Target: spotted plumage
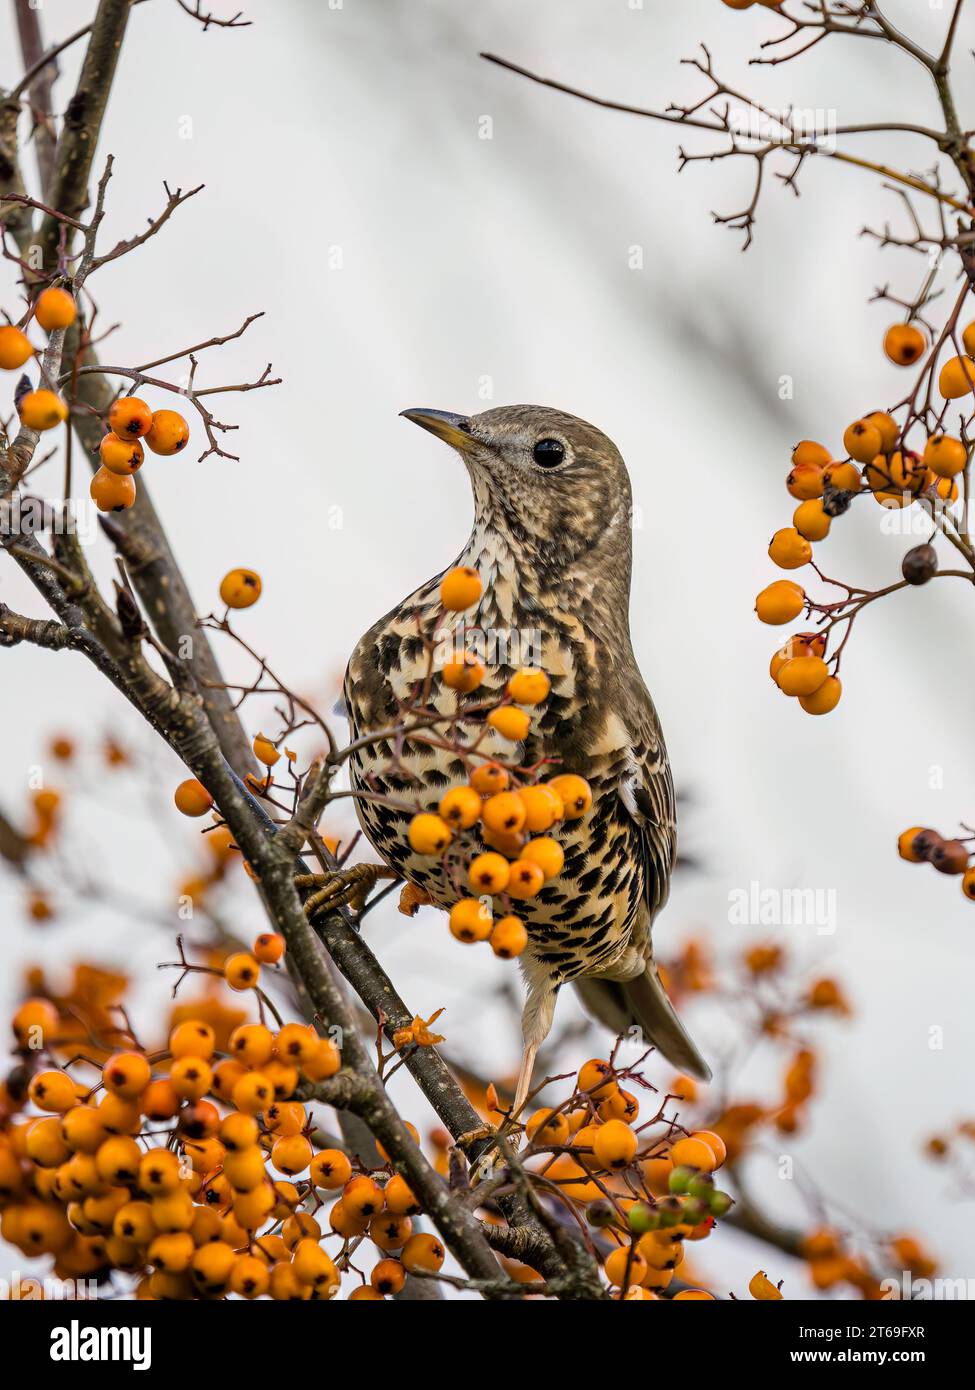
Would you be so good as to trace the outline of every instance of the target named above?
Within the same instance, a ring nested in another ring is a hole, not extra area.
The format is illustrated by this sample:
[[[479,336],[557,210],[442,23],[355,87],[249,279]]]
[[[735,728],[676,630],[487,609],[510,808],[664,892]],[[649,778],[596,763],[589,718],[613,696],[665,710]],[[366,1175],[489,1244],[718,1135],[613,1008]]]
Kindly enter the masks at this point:
[[[480,843],[470,831],[442,864],[412,852],[406,832],[417,809],[434,810],[447,787],[462,783],[485,756],[530,768],[545,763],[544,776],[567,770],[584,776],[593,788],[593,806],[584,818],[564,821],[557,833],[566,855],[563,871],[534,898],[514,905],[530,936],[522,962],[528,988],[523,1030],[531,1057],[550,1027],[557,991],[564,982],[576,981],[588,1007],[615,1030],[636,1024],[672,1061],[702,1075],[708,1070],[666,998],[652,962],[651,923],[667,897],[675,852],[675,812],[672,780],[658,718],[633,656],[628,617],[631,559],[631,493],[625,465],[612,442],[591,425],[556,410],[518,405],[464,418],[424,410],[405,414],[456,447],[469,469],[476,518],[470,539],[453,563],[474,567],[484,583],[477,608],[448,623],[439,600],[439,573],[373,625],[356,646],[347,670],[345,695],[354,737],[391,731],[358,751],[350,764],[362,829],[383,860],[448,909],[466,890],[462,867]],[[428,705],[445,714],[499,697],[515,668],[541,666],[553,683],[548,700],[534,709],[527,739],[515,746],[478,721],[454,725],[449,742],[477,743],[471,756],[411,739],[400,744],[392,731],[421,690]],[[475,651],[487,668],[482,686],[461,697],[429,672],[460,647]],[[422,635],[437,628],[433,661]]]

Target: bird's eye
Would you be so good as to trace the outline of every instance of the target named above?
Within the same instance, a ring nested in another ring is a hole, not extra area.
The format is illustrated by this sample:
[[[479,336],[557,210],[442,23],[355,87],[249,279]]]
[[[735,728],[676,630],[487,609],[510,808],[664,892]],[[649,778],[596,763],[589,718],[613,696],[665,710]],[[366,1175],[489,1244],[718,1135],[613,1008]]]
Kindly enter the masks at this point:
[[[560,464],[565,456],[565,447],[560,441],[553,438],[546,438],[539,441],[534,445],[533,452],[534,461],[540,466],[546,468],[551,468]]]

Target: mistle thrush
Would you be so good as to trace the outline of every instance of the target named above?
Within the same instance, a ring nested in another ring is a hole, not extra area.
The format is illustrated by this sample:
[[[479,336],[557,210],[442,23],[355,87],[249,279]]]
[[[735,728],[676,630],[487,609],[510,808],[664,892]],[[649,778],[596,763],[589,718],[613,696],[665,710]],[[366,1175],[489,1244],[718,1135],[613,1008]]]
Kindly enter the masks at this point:
[[[614,443],[590,424],[554,409],[518,404],[467,417],[421,408],[403,414],[454,447],[468,467],[476,514],[471,535],[453,564],[474,567],[483,581],[483,597],[464,621],[485,646],[485,684],[466,698],[433,680],[429,702],[447,714],[461,703],[501,694],[516,665],[540,665],[552,680],[550,698],[534,710],[530,732],[517,748],[491,732],[479,752],[528,767],[552,759],[547,775],[571,771],[589,780],[594,800],[588,815],[563,823],[564,868],[535,897],[515,905],[528,930],[529,945],[520,959],[528,988],[523,1021],[525,1052],[515,1106],[525,1099],[537,1049],[550,1030],[558,988],[572,981],[590,1011],[617,1033],[634,1026],[674,1064],[707,1079],[710,1070],[684,1029],[660,982],[652,957],[651,924],[668,895],[675,854],[675,801],[670,769],[658,717],[633,655],[629,627],[631,563],[631,489],[625,465]],[[468,770],[456,752],[409,739],[400,751],[387,737],[362,747],[351,759],[351,781],[362,830],[385,863],[448,909],[459,895],[437,861],[414,854],[406,832],[415,809],[434,810],[447,788],[467,780]],[[393,727],[429,667],[421,633],[444,623],[439,594],[440,573],[403,600],[361,638],[349,662],[344,691],[354,738]]]

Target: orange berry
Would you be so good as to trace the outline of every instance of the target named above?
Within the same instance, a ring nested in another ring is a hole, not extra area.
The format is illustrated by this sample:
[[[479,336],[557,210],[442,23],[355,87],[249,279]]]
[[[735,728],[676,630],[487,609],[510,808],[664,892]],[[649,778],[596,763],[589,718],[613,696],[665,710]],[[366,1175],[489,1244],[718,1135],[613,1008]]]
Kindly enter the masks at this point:
[[[515,673],[508,682],[507,693],[512,700],[519,704],[536,705],[542,703],[550,693],[551,683],[547,674],[542,670],[535,668],[523,668]]]
[[[174,1118],[179,1113],[180,1099],[168,1077],[151,1080],[142,1095],[140,1104],[147,1119],[157,1123]]]
[[[715,1155],[717,1167],[723,1164],[727,1157],[727,1150],[724,1140],[717,1134],[711,1131],[703,1130],[693,1132],[689,1138],[704,1142],[711,1148]]]
[[[255,758],[269,768],[274,766],[279,760],[281,756],[280,751],[274,746],[273,742],[260,732],[253,740],[252,747]]]
[[[440,596],[443,605],[447,610],[462,611],[471,608],[481,597],[483,590],[482,582],[477,570],[471,567],[461,566],[450,570],[441,581]]]
[[[270,1061],[274,1053],[274,1037],[270,1030],[262,1024],[243,1024],[234,1029],[229,1036],[228,1049],[233,1056],[238,1059],[246,1066],[260,1068]]]
[[[829,676],[828,666],[821,658],[813,656],[801,656],[787,659],[778,671],[776,682],[783,693],[792,697],[813,695]]]
[[[152,1198],[174,1194],[180,1192],[180,1163],[176,1154],[171,1150],[157,1148],[144,1154],[140,1161],[138,1180],[138,1188]],[[128,1234],[126,1238],[135,1238]]]
[[[526,1133],[529,1139],[541,1145],[563,1145],[567,1143],[570,1136],[569,1122],[564,1114],[557,1113],[548,1108],[541,1108],[533,1113],[529,1118],[526,1125]]]
[[[493,918],[489,907],[477,898],[467,898],[461,900],[452,907],[449,916],[449,929],[456,939],[469,944],[487,939],[492,934]]]
[[[185,1100],[193,1101],[200,1100],[212,1087],[212,1069],[207,1061],[202,1058],[191,1056],[185,1056],[173,1060],[170,1072],[170,1079],[176,1093]]]
[[[33,354],[34,349],[24,333],[14,325],[0,325],[0,369],[15,370],[23,366]]]
[[[441,800],[438,807],[439,815],[455,830],[467,829],[476,824],[481,815],[482,803],[479,794],[470,786],[459,786],[450,789]]]
[[[524,827],[527,812],[519,792],[507,791],[492,796],[483,802],[482,815],[484,824],[488,829],[497,833],[516,834]]]
[[[406,1274],[405,1268],[399,1260],[390,1258],[379,1261],[374,1267],[370,1276],[370,1286],[382,1296],[393,1295],[401,1291],[404,1287]]]
[[[487,717],[487,723],[505,739],[514,742],[522,741],[529,732],[531,720],[527,712],[522,709],[511,706],[501,706],[492,710]]]
[[[101,464],[111,472],[123,476],[133,474],[142,466],[144,455],[142,446],[137,439],[129,439],[121,438],[111,431],[102,437],[99,448]]]
[[[545,874],[539,865],[527,859],[518,859],[510,865],[507,891],[510,896],[518,900],[526,900],[536,896],[545,883]]]
[[[882,452],[882,439],[880,431],[870,420],[860,419],[852,423],[845,432],[843,438],[844,446],[852,459],[860,463],[870,462],[878,453]],[[831,482],[832,487],[838,485]]]
[[[388,1252],[402,1248],[412,1233],[412,1223],[409,1217],[402,1215],[395,1215],[384,1212],[371,1220],[369,1227],[369,1237],[381,1250]]]
[[[600,1059],[592,1059],[583,1065],[577,1076],[577,1089],[595,1100],[603,1099],[614,1093],[618,1089],[612,1068],[607,1061]]]
[[[469,693],[481,686],[485,673],[485,667],[474,655],[465,653],[462,657],[444,663],[441,674],[444,685],[461,693]]]
[[[583,777],[567,772],[550,779],[547,785],[559,798],[563,805],[563,816],[567,819],[576,819],[585,815],[591,807],[593,798],[590,785]]]
[[[137,1182],[142,1154],[142,1150],[136,1140],[130,1136],[110,1136],[100,1145],[95,1156],[96,1167],[103,1180],[113,1186],[131,1186]]]
[[[262,1296],[268,1292],[270,1285],[270,1272],[265,1261],[257,1256],[246,1254],[237,1254],[231,1272],[229,1284],[230,1291],[246,1299],[254,1299]]]
[[[99,511],[104,512],[127,510],[134,504],[136,497],[136,485],[133,477],[118,475],[102,465],[92,477],[89,492]]]
[[[237,992],[255,988],[259,982],[260,965],[256,958],[248,952],[240,952],[232,954],[224,963],[223,970],[224,978],[229,987]]]
[[[511,959],[521,955],[528,943],[527,931],[521,920],[512,915],[507,915],[496,922],[490,934],[490,943],[493,953],[501,959]]]
[[[312,1052],[301,1063],[301,1069],[306,1079],[314,1082],[326,1079],[336,1074],[341,1068],[341,1055],[339,1049],[332,1040],[319,1037]]]
[[[803,609],[805,602],[805,594],[801,587],[793,582],[781,580],[772,583],[757,596],[755,610],[761,622],[773,625],[779,625],[792,621]]]
[[[254,942],[252,950],[253,954],[263,964],[275,964],[282,958],[286,950],[286,940],[280,933],[266,932],[257,936]]]
[[[931,836],[933,832],[922,827],[913,827],[902,832],[898,838],[898,852],[900,857],[908,862],[917,863],[925,862],[928,858],[927,847],[924,843],[918,840],[918,836]]]
[[[524,828],[533,833],[547,830],[563,817],[565,809],[562,799],[550,784],[537,784],[520,789],[520,794],[526,813]]]
[[[310,1163],[310,1180],[315,1187],[325,1190],[337,1190],[346,1186],[351,1179],[352,1171],[350,1160],[342,1151],[335,1149],[324,1149],[314,1156]]]
[[[967,460],[967,450],[960,440],[938,432],[927,440],[923,454],[924,464],[941,479],[952,478],[964,470]]]
[[[821,715],[829,713],[836,707],[840,700],[842,692],[842,685],[840,679],[835,676],[828,676],[824,682],[811,695],[803,695],[799,697],[799,704],[805,712],[814,715]]]
[[[404,1179],[398,1174],[394,1174],[387,1183],[384,1190],[386,1210],[395,1215],[411,1215],[418,1214],[421,1208],[414,1194]]]
[[[964,894],[969,900],[975,901],[975,866],[967,870],[962,877],[961,882],[961,887]]]
[[[133,396],[124,396],[117,399],[110,408],[108,415],[109,429],[122,439],[139,439],[147,434],[152,424],[152,412],[143,400]]]
[[[918,360],[924,353],[927,343],[924,333],[914,324],[896,324],[888,328],[884,337],[883,346],[886,356],[897,365],[909,366]]]
[[[822,496],[824,488],[824,469],[818,465],[809,463],[793,466],[787,477],[786,486],[790,494],[798,500],[816,499]]]
[[[468,882],[475,892],[491,895],[503,893],[507,887],[510,871],[509,864],[502,855],[491,851],[475,856],[468,868]]]
[[[201,1019],[187,1019],[172,1029],[169,1036],[169,1050],[174,1058],[195,1057],[209,1061],[213,1056],[216,1045],[214,1029]]]
[[[313,1154],[311,1143],[303,1134],[278,1138],[272,1146],[271,1155],[272,1164],[280,1171],[290,1177],[295,1177],[302,1173],[309,1167]]]
[[[636,1134],[621,1119],[610,1119],[597,1129],[593,1142],[594,1156],[601,1167],[614,1171],[621,1171],[629,1166],[636,1154],[638,1143]]]
[[[38,1108],[49,1113],[65,1113],[78,1103],[80,1095],[78,1086],[67,1073],[57,1070],[47,1070],[35,1074],[31,1080],[28,1090],[29,1097]]]
[[[520,860],[536,864],[541,870],[546,880],[556,877],[562,871],[565,856],[561,845],[555,840],[549,837],[540,837],[529,841],[522,851]]]
[[[939,373],[939,390],[945,399],[957,399],[971,393],[975,384],[975,362],[969,356],[954,357],[945,362]]]
[[[300,1065],[313,1055],[318,1042],[318,1036],[312,1027],[304,1024],[290,1023],[283,1026],[278,1032],[276,1038],[276,1051],[278,1059],[293,1064]]]
[[[760,1301],[777,1301],[782,1300],[783,1296],[781,1292],[768,1278],[765,1271],[759,1270],[751,1279],[749,1283],[749,1291],[753,1298]]]
[[[622,1246],[611,1251],[604,1261],[604,1272],[611,1285],[622,1288],[624,1284],[633,1285],[640,1285],[647,1276],[648,1268],[645,1260],[636,1248],[631,1246]]]
[[[793,524],[798,533],[807,540],[814,542],[821,541],[828,535],[831,524],[831,518],[824,508],[822,501],[817,498],[802,502],[793,513]]]
[[[792,465],[799,465],[812,464],[821,468],[827,467],[832,461],[832,457],[829,451],[822,444],[808,440],[804,440],[795,446],[792,456]]]
[[[856,493],[861,490],[862,478],[860,471],[854,463],[832,463],[828,469],[824,470],[824,480],[827,486],[838,491]]]
[[[795,569],[805,565],[812,559],[812,549],[810,543],[793,527],[781,529],[775,533],[768,547],[769,556],[775,564],[784,569]]]
[[[18,408],[22,424],[27,428],[36,432],[45,432],[64,422],[68,416],[68,407],[58,395],[48,389],[40,389],[26,393],[21,399]]]
[[[677,1141],[671,1148],[669,1155],[675,1166],[685,1166],[707,1173],[712,1172],[717,1166],[717,1158],[713,1149],[701,1139],[686,1138]]]
[[[34,305],[34,316],[38,324],[48,333],[69,327],[76,317],[77,310],[74,299],[68,291],[59,287],[48,287],[41,292]]]
[[[11,1026],[19,1047],[24,1048],[33,1047],[38,1050],[42,1047],[49,1047],[58,1030],[59,1024],[59,1014],[54,1005],[44,998],[32,998],[27,1000],[16,1009],[11,1020]]]
[[[482,796],[489,796],[505,790],[508,786],[510,781],[510,776],[506,769],[495,763],[484,763],[471,772],[470,781],[472,788]]]
[[[145,440],[149,449],[157,455],[172,456],[184,448],[189,438],[189,427],[185,419],[177,412],[166,409],[153,412],[151,425],[145,435]]]
[[[341,1199],[346,1210],[357,1220],[369,1219],[382,1212],[384,1205],[383,1189],[370,1177],[363,1175],[352,1179],[345,1186]]]
[[[438,1272],[444,1263],[446,1253],[444,1247],[435,1235],[424,1233],[420,1233],[410,1237],[404,1246],[400,1257],[402,1264],[409,1273],[418,1270]]]
[[[190,778],[179,784],[174,794],[174,800],[178,810],[186,816],[195,818],[204,815],[212,808],[214,803],[211,795],[199,780],[195,778]]]
[[[409,843],[416,853],[427,856],[441,855],[451,843],[453,836],[450,827],[441,816],[431,813],[420,813],[411,820],[408,833]]]
[[[707,1291],[695,1288],[688,1288],[681,1290],[673,1296],[673,1301],[683,1300],[684,1301],[715,1301],[715,1296]]]
[[[877,428],[881,436],[881,452],[887,453],[893,450],[898,440],[900,433],[899,427],[893,417],[885,412],[875,411],[864,417],[865,421]]]
[[[244,568],[238,568],[228,572],[221,581],[219,591],[220,597],[226,606],[235,610],[248,608],[258,601],[262,591],[262,582],[257,572]]]
[[[307,1124],[307,1115],[304,1107],[300,1102],[276,1101],[268,1109],[264,1117],[268,1131],[279,1137],[288,1137],[303,1133]]]
[[[143,1054],[131,1051],[117,1053],[110,1057],[103,1066],[102,1079],[108,1091],[126,1100],[135,1100],[144,1092],[151,1079],[151,1070],[148,1062]]]

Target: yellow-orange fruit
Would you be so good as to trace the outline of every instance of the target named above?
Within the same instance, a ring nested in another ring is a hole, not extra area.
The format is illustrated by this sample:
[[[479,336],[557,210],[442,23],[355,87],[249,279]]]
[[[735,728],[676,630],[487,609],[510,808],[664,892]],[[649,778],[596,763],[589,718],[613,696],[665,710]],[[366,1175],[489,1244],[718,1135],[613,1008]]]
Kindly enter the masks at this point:
[[[850,458],[860,463],[868,463],[881,452],[883,442],[880,430],[870,420],[860,419],[852,423],[844,433],[843,441]],[[835,482],[830,485],[839,486]]]
[[[16,370],[23,366],[33,354],[34,348],[24,333],[16,325],[0,325],[0,369],[9,370]]]
[[[923,354],[926,348],[926,339],[924,334],[915,324],[896,324],[887,329],[884,337],[883,346],[886,356],[897,365],[908,366],[917,361]]]
[[[550,784],[537,784],[521,788],[519,794],[526,811],[524,829],[532,833],[547,831],[565,814],[564,802],[554,787]]]
[[[811,695],[820,688],[829,675],[828,667],[821,658],[814,656],[801,656],[786,660],[778,671],[776,682],[784,694],[795,697]]]
[[[822,501],[818,499],[811,499],[800,503],[793,514],[793,524],[798,533],[808,541],[815,542],[823,540],[829,534],[831,519],[824,509]]]
[[[549,837],[541,837],[529,841],[522,851],[520,857],[522,861],[527,861],[537,865],[541,870],[546,880],[556,877],[562,871],[565,856],[561,845],[555,840]]]
[[[242,609],[252,606],[259,599],[262,589],[261,577],[255,572],[244,568],[237,568],[227,573],[221,581],[219,591],[221,599],[229,608]]]
[[[463,611],[472,607],[479,599],[483,591],[483,585],[477,570],[468,566],[459,566],[448,572],[441,581],[440,590],[441,602],[446,609],[454,611]]]
[[[103,1067],[103,1080],[106,1087],[110,1092],[127,1100],[134,1100],[144,1092],[151,1078],[151,1071],[149,1063],[143,1054],[134,1051],[118,1052],[110,1057]]]
[[[429,856],[442,854],[451,843],[453,836],[450,827],[441,816],[431,813],[420,813],[412,818],[408,832],[409,843],[416,853]]]
[[[780,625],[792,621],[803,609],[805,602],[805,595],[803,589],[792,581],[779,580],[766,587],[756,598],[755,610],[761,622],[771,625]]]
[[[551,778],[546,785],[561,799],[563,806],[563,815],[565,819],[576,819],[585,815],[592,806],[593,794],[589,783],[581,776],[570,772]]]
[[[482,801],[477,792],[471,786],[459,786],[450,789],[441,800],[438,806],[438,811],[443,820],[456,831],[469,828],[476,824],[481,815]]]
[[[232,989],[240,992],[255,988],[259,982],[260,964],[250,952],[237,952],[228,957],[223,966],[223,976],[228,986]]]
[[[436,1236],[424,1232],[410,1237],[403,1248],[400,1259],[407,1271],[422,1270],[435,1273],[442,1267],[446,1253],[444,1247]]]
[[[77,309],[74,299],[68,291],[59,287],[49,287],[41,292],[36,301],[34,308],[34,316],[39,325],[48,333],[69,327],[76,317]]]
[[[551,684],[548,676],[543,670],[532,668],[525,668],[516,672],[508,682],[507,693],[511,699],[520,704],[535,705],[544,701],[550,692]]]
[[[352,1173],[351,1163],[348,1158],[342,1151],[335,1149],[324,1149],[314,1156],[310,1164],[310,1178],[314,1186],[326,1190],[337,1190],[346,1186],[351,1179]]]
[[[798,500],[814,499],[822,496],[824,488],[824,470],[821,466],[811,463],[806,463],[793,466],[786,480],[787,491]]]
[[[27,393],[21,398],[18,408],[22,424],[27,428],[40,433],[54,428],[68,418],[68,408],[64,401],[54,392],[46,389],[38,389]]]
[[[540,1145],[564,1145],[568,1141],[570,1133],[568,1120],[564,1114],[554,1112],[549,1107],[534,1111],[526,1123],[526,1132],[529,1139]]]
[[[495,763],[484,763],[476,768],[470,775],[471,786],[482,796],[492,795],[507,788],[510,781],[510,775],[505,768]]]
[[[92,479],[89,490],[91,497],[100,512],[127,510],[134,504],[136,497],[136,485],[132,476],[121,476],[102,466],[97,470]]]
[[[506,915],[496,922],[491,931],[489,941],[493,953],[500,959],[513,959],[520,955],[526,948],[528,941],[527,931],[520,919],[513,915]]]
[[[189,778],[179,784],[174,792],[174,800],[178,810],[186,816],[195,818],[205,815],[213,806],[213,798],[200,781],[195,778]]]
[[[776,565],[784,569],[795,569],[805,565],[812,559],[812,546],[793,526],[781,529],[775,533],[768,547],[768,555]]]
[[[530,860],[518,859],[510,864],[507,892],[510,896],[518,900],[526,900],[536,896],[544,885],[545,875],[541,867]]]
[[[133,396],[125,396],[117,399],[110,408],[108,416],[109,429],[122,439],[139,439],[147,434],[152,424],[152,413],[145,401]]]
[[[177,412],[166,409],[153,412],[151,426],[144,436],[147,447],[157,455],[172,456],[184,448],[189,438],[189,427],[186,420]]]
[[[832,457],[828,449],[820,443],[809,440],[803,440],[795,446],[792,456],[792,462],[794,466],[806,464],[812,464],[824,469],[832,461]]]
[[[442,678],[445,685],[461,693],[469,693],[481,686],[485,673],[485,666],[474,655],[465,653],[463,656],[445,663],[442,670]]]
[[[525,710],[510,705],[497,707],[491,711],[487,717],[487,723],[504,738],[513,742],[522,741],[527,735],[530,728],[530,717]]]
[[[490,797],[483,803],[482,818],[485,826],[490,830],[498,833],[517,834],[524,827],[527,813],[525,805],[519,793],[514,791],[506,791]]]
[[[975,384],[975,362],[969,356],[953,357],[944,363],[939,374],[939,390],[945,399],[957,399],[971,393]]]
[[[638,1143],[636,1134],[621,1119],[611,1119],[598,1127],[593,1140],[594,1156],[601,1167],[614,1171],[620,1171],[628,1167],[636,1154]]]
[[[956,438],[938,432],[928,439],[923,452],[923,462],[938,478],[949,479],[963,471],[967,460],[967,451],[963,443]]]
[[[865,421],[877,428],[881,436],[881,452],[888,453],[893,450],[898,440],[900,431],[896,421],[892,416],[885,412],[875,411],[864,417]]]
[[[468,868],[468,882],[475,892],[492,895],[504,892],[508,885],[510,870],[507,860],[499,853],[489,851],[474,857]]]
[[[99,448],[101,464],[113,473],[125,476],[136,472],[142,465],[144,458],[143,448],[137,439],[122,439],[113,432],[109,432],[102,437]]]
[[[493,917],[489,907],[476,898],[466,898],[453,905],[449,915],[449,928],[453,936],[466,944],[470,944],[487,939],[491,934],[493,923]]]
[[[670,1150],[670,1157],[675,1166],[686,1166],[708,1173],[712,1172],[717,1166],[717,1158],[713,1149],[701,1139],[685,1138],[677,1141]]]
[[[846,491],[856,493],[861,490],[862,478],[860,471],[854,463],[833,463],[824,472],[824,480],[828,486],[839,491]]]
[[[799,703],[805,712],[814,715],[822,715],[830,712],[838,705],[842,692],[841,680],[835,676],[827,676],[826,680],[810,695],[799,696]]]

